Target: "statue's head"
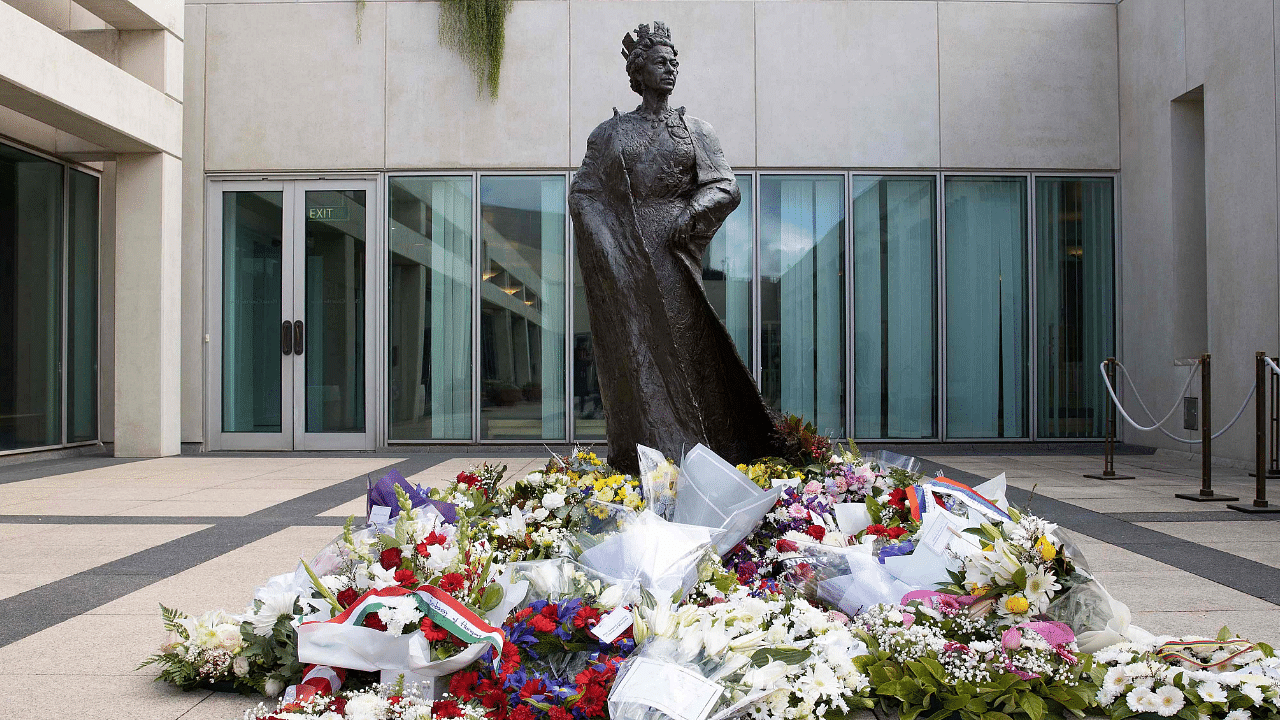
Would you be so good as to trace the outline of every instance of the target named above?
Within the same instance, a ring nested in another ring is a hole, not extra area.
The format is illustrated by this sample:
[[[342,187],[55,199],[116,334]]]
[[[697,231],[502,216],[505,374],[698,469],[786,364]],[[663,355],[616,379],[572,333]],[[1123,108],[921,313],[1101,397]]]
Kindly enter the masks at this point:
[[[647,86],[657,91],[670,93],[674,86],[678,70],[677,51],[671,40],[670,31],[664,23],[655,21],[651,30],[648,24],[642,24],[636,29],[634,38],[630,32],[623,39],[623,52],[631,88],[634,92],[643,95]]]

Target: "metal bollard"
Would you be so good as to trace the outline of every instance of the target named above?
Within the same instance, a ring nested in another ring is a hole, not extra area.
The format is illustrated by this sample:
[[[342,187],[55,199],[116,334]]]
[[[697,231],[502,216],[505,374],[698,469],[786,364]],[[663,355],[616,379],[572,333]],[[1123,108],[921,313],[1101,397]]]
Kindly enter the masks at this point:
[[[1206,352],[1201,358],[1202,387],[1201,392],[1201,419],[1202,485],[1197,494],[1185,493],[1176,493],[1175,497],[1199,502],[1212,501],[1238,501],[1239,497],[1231,497],[1215,494],[1212,488],[1212,445],[1211,400],[1211,356]]]
[[[1228,508],[1242,512],[1254,514],[1269,513],[1280,513],[1280,507],[1269,506],[1266,496],[1266,480],[1269,475],[1266,468],[1267,454],[1267,427],[1270,422],[1267,410],[1267,395],[1260,390],[1265,387],[1266,375],[1270,374],[1266,366],[1266,354],[1260,351],[1255,355],[1255,378],[1259,391],[1255,398],[1255,473],[1250,473],[1255,477],[1256,487],[1255,498],[1251,505],[1237,504],[1228,504]],[[1276,410],[1273,404],[1272,413]]]
[[[1104,469],[1101,474],[1084,474],[1085,478],[1109,480],[1126,479],[1135,479],[1134,476],[1117,474],[1114,469],[1114,448],[1117,425],[1117,411],[1113,404],[1108,396],[1106,404],[1105,420]],[[1107,357],[1107,379],[1113,389],[1116,385],[1116,359],[1112,357]]]

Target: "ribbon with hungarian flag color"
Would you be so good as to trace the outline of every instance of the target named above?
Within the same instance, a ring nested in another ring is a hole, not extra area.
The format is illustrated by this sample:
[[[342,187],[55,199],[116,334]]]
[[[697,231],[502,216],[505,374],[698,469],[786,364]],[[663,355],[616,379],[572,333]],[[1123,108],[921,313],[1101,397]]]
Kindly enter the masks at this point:
[[[393,681],[398,674],[411,681],[424,681],[462,669],[480,657],[488,647],[493,647],[495,668],[500,666],[505,635],[459,601],[438,587],[423,584],[414,591],[396,586],[368,591],[341,613],[330,620],[306,622],[298,626],[298,656],[301,663],[365,671],[381,671],[385,681]],[[367,617],[385,608],[392,598],[409,598],[417,607],[423,621],[428,620],[469,646],[455,656],[432,661],[430,643],[422,631],[398,634],[363,626]]]

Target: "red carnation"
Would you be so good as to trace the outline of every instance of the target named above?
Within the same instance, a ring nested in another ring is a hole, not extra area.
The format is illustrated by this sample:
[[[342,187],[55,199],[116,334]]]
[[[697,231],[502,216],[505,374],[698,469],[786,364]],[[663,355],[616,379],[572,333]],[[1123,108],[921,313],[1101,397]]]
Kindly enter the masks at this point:
[[[533,612],[532,608],[527,607],[516,612],[512,619],[512,622],[521,622],[530,616]]]
[[[383,568],[387,570],[392,570],[400,565],[402,558],[402,553],[399,547],[394,547],[383,550],[380,554],[380,563]]]
[[[548,714],[549,720],[573,720],[571,713],[560,706],[556,705],[552,705],[548,710]]]
[[[468,487],[474,487],[480,483],[480,478],[474,474],[463,471],[456,476],[456,481]]]
[[[396,583],[407,588],[415,587],[418,583],[417,578],[412,569],[408,568],[403,568],[396,571],[394,575],[394,579]]]
[[[464,717],[461,709],[457,702],[453,700],[442,700],[433,702],[432,709],[432,714],[433,718],[442,718],[447,719]]]
[[[359,596],[355,589],[349,587],[344,589],[337,594],[336,599],[341,607],[345,609],[355,603]]]
[[[436,624],[430,619],[424,617],[421,624],[421,630],[425,638],[429,641],[438,642],[446,639],[449,635],[448,631]]]
[[[907,499],[907,491],[902,488],[895,488],[890,493],[887,504],[896,508],[901,509],[905,508],[905,503]]]
[[[559,609],[557,604],[549,604],[544,606],[540,612],[542,616],[552,620],[558,620],[558,613]]]
[[[424,541],[416,544],[415,549],[418,555],[424,558],[428,558],[430,555],[430,545]]]
[[[399,703],[403,698],[402,696],[398,695],[394,695],[387,698],[388,703],[393,704]]]
[[[777,541],[775,547],[778,552],[795,552],[799,550],[798,544],[790,540],[780,538]]]
[[[907,534],[908,532],[907,528],[900,526],[895,526],[897,527],[886,528],[885,536],[895,540]]]
[[[468,701],[477,697],[474,690],[479,678],[478,673],[473,671],[455,673],[450,680],[449,685],[449,693],[463,701]]]
[[[380,631],[386,631],[387,627],[376,612],[370,612],[363,618],[363,626]]]
[[[865,534],[873,536],[885,536],[888,532],[888,528],[881,524],[871,524],[865,530]]]
[[[511,720],[535,720],[536,715],[530,707],[524,704],[519,704],[512,712],[510,716]]]
[[[520,690],[520,698],[526,699],[532,696],[543,694],[545,689],[542,681],[538,679],[531,679],[526,681]]]
[[[520,663],[519,648],[513,643],[504,643],[502,650],[502,659],[500,671],[500,675],[504,677],[515,671],[519,667]]]
[[[439,580],[439,585],[440,589],[451,593],[462,589],[465,584],[465,579],[460,573],[447,573]]]
[[[549,633],[555,631],[557,627],[557,620],[549,619],[544,614],[540,614],[531,618],[530,625],[534,631],[545,633]]]
[[[588,606],[583,606],[578,610],[573,619],[574,626],[578,628],[588,628],[593,627],[599,622],[600,614],[595,608]]]
[[[810,525],[805,531],[806,534],[818,541],[822,541],[825,536],[825,530],[822,526],[816,525]]]

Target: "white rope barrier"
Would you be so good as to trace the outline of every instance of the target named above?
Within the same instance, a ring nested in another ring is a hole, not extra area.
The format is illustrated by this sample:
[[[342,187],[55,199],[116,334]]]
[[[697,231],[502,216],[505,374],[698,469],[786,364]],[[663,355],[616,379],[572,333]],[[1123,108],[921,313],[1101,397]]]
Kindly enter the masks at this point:
[[[1204,440],[1180,438],[1161,427],[1174,414],[1180,401],[1176,401],[1173,407],[1165,417],[1154,425],[1149,427],[1144,427],[1135,422],[1123,408],[1107,376],[1105,369],[1106,361],[1100,364],[1100,370],[1109,395],[1115,404],[1119,412],[1129,424],[1139,431],[1157,430],[1175,441],[1188,444],[1201,444]],[[1256,380],[1235,416],[1223,429],[1211,435],[1211,439],[1216,439],[1227,432],[1242,416],[1249,402],[1257,391]],[[1185,396],[1199,367],[1198,362],[1193,368],[1180,396]],[[1140,405],[1153,421],[1155,417],[1135,389],[1133,392]],[[1131,387],[1136,386],[1127,370],[1121,362],[1115,361],[1120,367]],[[1280,374],[1280,368],[1268,358],[1267,359],[1275,373]]]
[[[1270,367],[1273,373],[1280,375],[1280,368],[1269,356],[1264,356],[1264,360]]]

